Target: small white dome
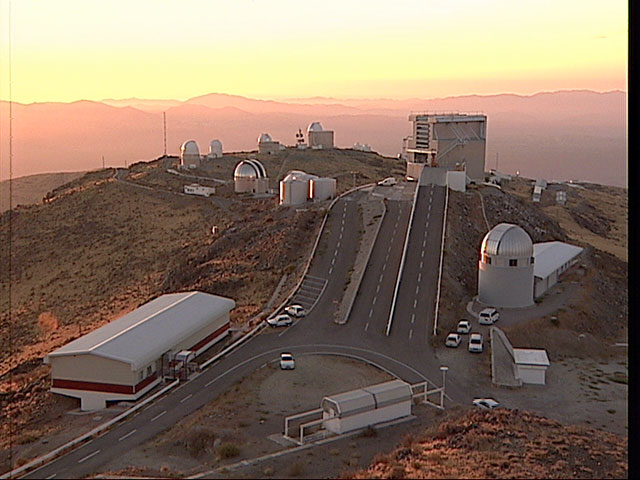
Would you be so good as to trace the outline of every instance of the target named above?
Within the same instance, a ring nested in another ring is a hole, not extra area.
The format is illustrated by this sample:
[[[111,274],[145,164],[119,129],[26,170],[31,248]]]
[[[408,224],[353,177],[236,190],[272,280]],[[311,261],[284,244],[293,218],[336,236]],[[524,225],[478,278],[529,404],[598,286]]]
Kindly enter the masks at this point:
[[[184,142],[181,147],[181,152],[184,156],[184,154],[199,155],[199,149],[197,144],[196,141],[192,140],[187,140],[189,141]]]
[[[515,258],[533,257],[533,244],[529,235],[520,227],[516,225],[505,223],[501,223],[496,226],[487,233],[482,242],[481,253],[491,256],[499,256]]]
[[[258,143],[266,143],[271,142],[273,141],[271,136],[267,133],[262,133],[258,138]]]
[[[222,150],[222,144],[220,140],[216,139],[212,140],[209,145],[210,151],[214,151],[218,149]]]
[[[323,131],[323,127],[321,126],[320,122],[312,122],[308,127],[307,132],[319,132]]]

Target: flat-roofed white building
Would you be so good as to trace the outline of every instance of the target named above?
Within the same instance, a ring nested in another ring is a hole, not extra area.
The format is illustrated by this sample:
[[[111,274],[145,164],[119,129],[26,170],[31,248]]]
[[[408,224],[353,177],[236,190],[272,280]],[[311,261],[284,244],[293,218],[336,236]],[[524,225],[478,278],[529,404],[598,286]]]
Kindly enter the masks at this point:
[[[337,183],[335,179],[326,177],[320,177],[297,170],[293,170],[288,172],[280,183],[280,197],[279,204],[288,206],[303,204],[308,201],[323,201],[335,197]]]
[[[336,434],[340,434],[401,418],[411,415],[412,392],[409,384],[401,380],[394,380],[387,382],[335,395],[324,397],[321,403],[321,407],[323,415],[323,427]]]
[[[546,385],[546,370],[551,365],[546,351],[542,349],[531,349],[513,348],[513,355],[515,374],[516,378],[519,378],[523,384]]]
[[[136,400],[162,381],[164,364],[177,353],[186,350],[197,356],[223,338],[229,331],[229,313],[235,306],[235,302],[231,299],[201,292],[186,292],[163,295],[100,328],[69,343],[47,355],[43,361],[51,366],[51,392],[79,398],[82,410],[94,410],[105,408],[107,401]]]
[[[207,197],[211,195],[215,194],[215,187],[203,186],[196,183],[188,185],[184,185],[183,190],[185,194],[202,196]]]
[[[418,180],[423,167],[444,167],[448,169],[464,169],[470,180],[475,181],[483,181],[484,175],[486,144],[486,115],[461,113],[433,114],[410,114],[409,119],[413,124],[412,134],[403,140],[403,152],[401,157],[407,160],[407,178]]]
[[[582,253],[583,248],[557,241],[538,243],[533,245],[534,267],[534,292],[536,298],[544,294],[550,288],[558,282],[560,275],[577,262],[577,258]]]

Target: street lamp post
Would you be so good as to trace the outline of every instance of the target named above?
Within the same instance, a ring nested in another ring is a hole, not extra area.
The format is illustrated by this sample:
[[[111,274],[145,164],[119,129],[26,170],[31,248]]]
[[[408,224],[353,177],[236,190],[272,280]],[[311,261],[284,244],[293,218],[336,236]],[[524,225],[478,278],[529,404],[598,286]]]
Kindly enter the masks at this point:
[[[441,408],[444,408],[444,401],[445,389],[446,373],[449,367],[445,366],[441,366],[440,369],[442,373],[442,383],[440,399],[440,404]]]

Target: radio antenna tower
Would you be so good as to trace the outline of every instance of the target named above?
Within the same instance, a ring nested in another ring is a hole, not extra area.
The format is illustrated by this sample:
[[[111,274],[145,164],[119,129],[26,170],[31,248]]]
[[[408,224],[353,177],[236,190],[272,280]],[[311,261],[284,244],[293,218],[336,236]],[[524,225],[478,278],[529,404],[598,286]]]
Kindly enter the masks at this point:
[[[166,112],[163,112],[163,122],[164,142],[164,157],[168,156],[167,155],[167,150],[166,131]]]

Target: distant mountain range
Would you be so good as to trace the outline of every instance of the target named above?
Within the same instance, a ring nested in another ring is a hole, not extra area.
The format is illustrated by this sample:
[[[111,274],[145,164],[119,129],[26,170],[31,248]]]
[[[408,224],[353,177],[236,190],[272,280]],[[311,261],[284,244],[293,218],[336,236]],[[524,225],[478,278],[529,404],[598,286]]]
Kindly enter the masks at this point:
[[[104,155],[106,166],[117,166],[158,157],[163,153],[163,111],[167,114],[167,153],[178,154],[181,143],[190,139],[196,140],[204,154],[211,139],[220,138],[226,152],[255,150],[259,133],[266,132],[284,144],[293,145],[298,128],[304,130],[311,121],[320,121],[325,128],[335,130],[335,140],[338,147],[349,148],[356,142],[369,143],[376,152],[393,157],[400,153],[402,138],[412,132],[408,114],[418,111],[443,112],[482,112],[488,115],[486,167],[530,177],[562,180],[571,179],[620,186],[627,186],[626,117],[627,92],[615,91],[603,93],[581,90],[541,93],[528,96],[508,94],[482,96],[476,95],[429,99],[338,99],[319,97],[271,101],[214,93],[183,101],[133,99],[57,103],[13,104],[13,172],[15,177],[46,172],[100,169]],[[0,179],[7,179],[8,131],[8,102],[0,102]]]

